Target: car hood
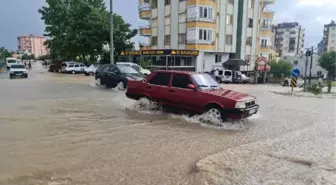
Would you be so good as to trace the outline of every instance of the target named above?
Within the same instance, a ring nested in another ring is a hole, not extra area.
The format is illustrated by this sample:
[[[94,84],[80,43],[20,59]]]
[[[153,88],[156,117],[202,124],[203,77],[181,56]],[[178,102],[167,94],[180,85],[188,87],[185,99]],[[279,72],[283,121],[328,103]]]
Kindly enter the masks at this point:
[[[27,72],[27,70],[23,68],[19,68],[21,69],[10,69],[10,72],[23,72],[21,71],[26,72]]]
[[[212,95],[229,99],[236,101],[246,101],[251,100],[256,98],[254,97],[244,93],[242,93],[235,91],[227,89],[219,89],[217,90],[207,90],[203,91],[204,93]]]
[[[124,74],[127,79],[132,80],[141,80],[145,77],[143,75],[139,74]]]

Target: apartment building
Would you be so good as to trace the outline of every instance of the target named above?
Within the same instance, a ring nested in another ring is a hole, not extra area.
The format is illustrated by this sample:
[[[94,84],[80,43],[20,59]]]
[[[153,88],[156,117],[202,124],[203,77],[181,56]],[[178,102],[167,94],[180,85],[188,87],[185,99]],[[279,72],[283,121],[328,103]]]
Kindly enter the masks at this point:
[[[268,59],[266,60],[271,60],[278,56],[277,55],[277,54],[274,47],[275,37],[274,39],[274,34],[273,30],[274,30],[273,26],[272,22],[273,24],[274,11],[270,10],[268,6],[269,5],[275,3],[272,1],[263,1],[263,6],[261,14],[262,14],[261,19],[261,28],[259,42],[259,56],[263,56],[264,57]]]
[[[21,36],[17,37],[18,45],[18,50],[28,54],[34,54],[35,57],[37,57],[48,54],[48,51],[44,43],[46,40],[46,38],[42,36],[29,35],[27,36]]]
[[[324,25],[323,36],[322,40],[318,45],[318,53],[321,54],[326,51],[336,51],[336,25],[335,21],[331,21],[331,23]]]
[[[260,21],[262,14],[263,6],[274,2],[274,0],[159,0],[139,0],[139,15],[141,19],[148,21],[148,25],[140,28],[140,35],[147,37],[147,43],[141,44],[141,50],[145,51],[150,50],[179,50],[198,51],[196,56],[189,56],[185,55],[175,56],[162,56],[158,55],[151,58],[154,66],[164,66],[168,65],[172,68],[191,70],[202,72],[203,71],[209,71],[217,67],[222,66],[239,70],[254,70],[254,62],[259,53],[259,45],[261,41],[259,38],[261,26]]]
[[[278,24],[274,27],[275,35],[275,47],[277,52],[281,55],[299,55],[303,52],[304,46],[305,29],[304,29],[296,22],[287,22]]]

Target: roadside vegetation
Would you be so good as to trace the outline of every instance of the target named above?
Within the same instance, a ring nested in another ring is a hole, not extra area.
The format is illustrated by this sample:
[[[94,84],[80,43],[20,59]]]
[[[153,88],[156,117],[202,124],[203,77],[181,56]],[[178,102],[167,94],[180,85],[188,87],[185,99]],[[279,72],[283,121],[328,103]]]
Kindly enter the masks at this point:
[[[319,59],[319,65],[327,71],[327,79],[328,93],[332,92],[331,91],[333,79],[334,81],[336,74],[336,52],[334,51],[330,51],[322,54],[322,55]],[[335,85],[335,82],[334,83]]]
[[[105,61],[109,61],[109,49],[103,46],[109,45],[110,36],[109,32],[110,28],[109,12],[106,8],[104,0],[74,0],[70,1],[56,0],[46,0],[47,5],[38,10],[42,17],[41,18],[44,22],[46,26],[45,31],[45,37],[51,38],[45,42],[50,51],[50,56],[45,56],[44,58],[49,57],[58,60],[77,60],[83,62],[88,62],[97,61],[98,58],[102,58]],[[121,50],[130,50],[134,49],[134,43],[130,40],[137,34],[138,30],[136,29],[132,29],[130,24],[126,23],[121,16],[114,14],[114,54],[116,60]]]

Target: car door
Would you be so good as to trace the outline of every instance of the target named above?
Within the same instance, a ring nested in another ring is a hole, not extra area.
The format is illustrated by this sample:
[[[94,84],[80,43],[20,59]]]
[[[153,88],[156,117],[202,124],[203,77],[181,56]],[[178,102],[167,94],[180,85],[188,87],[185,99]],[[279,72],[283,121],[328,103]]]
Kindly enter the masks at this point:
[[[75,64],[74,67],[74,71],[78,72],[82,71],[80,69],[80,64]]]
[[[186,74],[180,74],[174,73],[172,76],[172,80],[171,87],[169,91],[170,95],[169,97],[172,102],[180,108],[182,109],[189,110],[199,110],[199,108],[197,104],[197,92],[189,87],[187,87],[191,84],[195,86],[190,77],[190,75]]]
[[[117,78],[118,72],[119,72],[115,65],[109,65],[109,66],[105,68],[103,73],[104,75],[103,80],[104,78],[104,84],[105,84],[111,87],[115,87],[117,84],[118,83]]]
[[[84,72],[84,71],[86,67],[84,64],[80,64],[80,72]]]
[[[75,67],[74,69],[74,64],[68,64],[68,67],[66,68],[66,72],[69,72],[74,71]]]
[[[169,93],[170,87],[169,89],[170,84],[171,74],[170,72],[158,72],[155,74],[149,79],[148,80],[148,81],[145,88],[147,93],[152,99],[162,103],[165,104],[171,104],[170,100],[169,102],[170,91]]]

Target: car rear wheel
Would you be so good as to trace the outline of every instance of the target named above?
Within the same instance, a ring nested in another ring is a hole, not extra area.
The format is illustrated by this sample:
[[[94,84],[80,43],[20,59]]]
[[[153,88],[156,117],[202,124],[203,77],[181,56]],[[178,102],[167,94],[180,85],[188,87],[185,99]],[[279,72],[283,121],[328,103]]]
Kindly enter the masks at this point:
[[[76,72],[77,71],[72,71],[72,74],[75,74]]]

